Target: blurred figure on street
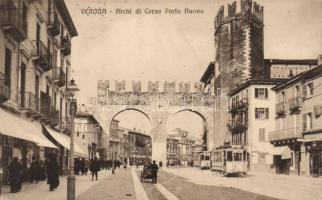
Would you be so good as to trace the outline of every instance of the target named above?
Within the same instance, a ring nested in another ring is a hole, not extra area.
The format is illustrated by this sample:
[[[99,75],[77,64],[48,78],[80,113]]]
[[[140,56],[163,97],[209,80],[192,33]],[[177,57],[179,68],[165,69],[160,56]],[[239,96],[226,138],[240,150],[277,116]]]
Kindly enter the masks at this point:
[[[47,181],[48,182],[46,183],[50,185],[49,188],[51,192],[59,186],[59,166],[57,162],[56,156],[53,153],[52,156],[51,154],[47,163],[47,174],[48,176]]]
[[[40,169],[39,174],[39,180],[45,180],[46,178],[46,169],[45,164],[41,159],[39,162],[39,171]]]
[[[87,175],[89,168],[89,160],[85,159],[87,160],[84,160],[84,174]]]
[[[80,171],[83,176],[85,173],[85,160],[83,157],[80,161]]]
[[[10,187],[11,193],[15,193],[21,190],[21,177],[22,167],[20,163],[19,164],[18,159],[19,158],[15,157],[14,158],[10,165],[9,166],[9,177]]]
[[[29,169],[29,177],[30,183],[33,183],[35,180],[37,184],[38,183],[40,171],[40,168],[38,160],[35,159],[35,157],[32,157],[32,161]]]
[[[162,165],[163,165],[162,161],[159,161],[159,168],[161,172],[162,170]]]
[[[98,159],[97,161],[97,157],[95,157],[94,160],[91,161],[90,166],[90,170],[92,174],[92,182],[94,178],[95,175],[97,181],[98,179],[98,171],[100,171],[100,165]]]
[[[153,162],[151,166],[152,174],[152,183],[155,183],[156,185],[157,181],[157,177],[158,169],[158,165],[157,165],[155,160],[153,160]]]

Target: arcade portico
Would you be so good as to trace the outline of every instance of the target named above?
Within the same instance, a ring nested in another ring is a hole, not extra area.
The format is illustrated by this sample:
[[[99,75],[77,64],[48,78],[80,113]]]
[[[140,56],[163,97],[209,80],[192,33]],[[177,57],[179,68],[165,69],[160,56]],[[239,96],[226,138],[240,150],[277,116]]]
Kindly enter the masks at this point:
[[[106,135],[102,136],[102,140],[107,141],[109,134],[110,124],[113,118],[120,113],[130,109],[141,113],[149,120],[151,127],[152,149],[152,159],[166,163],[166,137],[167,135],[166,128],[167,121],[170,116],[180,112],[187,111],[192,112],[200,116],[203,121],[203,133],[206,137],[205,138],[204,145],[206,149],[212,149],[214,146],[214,110],[213,108],[214,100],[213,96],[209,93],[204,92],[203,85],[199,82],[194,84],[194,91],[190,92],[190,82],[182,82],[178,85],[174,82],[164,82],[163,87],[160,87],[158,81],[154,82],[150,81],[148,84],[148,91],[141,91],[141,81],[132,81],[132,89],[126,91],[126,81],[113,81],[115,84],[113,91],[110,86],[111,81],[99,81],[97,85],[98,95],[92,110],[95,117],[100,123],[105,130]]]

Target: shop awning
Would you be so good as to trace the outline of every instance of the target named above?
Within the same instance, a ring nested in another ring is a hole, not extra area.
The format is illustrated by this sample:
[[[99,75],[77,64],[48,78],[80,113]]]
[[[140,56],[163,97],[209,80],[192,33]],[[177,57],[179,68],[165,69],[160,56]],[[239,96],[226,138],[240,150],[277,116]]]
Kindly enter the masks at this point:
[[[318,137],[314,138],[302,139],[300,139],[298,141],[306,143],[313,142],[322,142],[322,137]]]
[[[274,147],[272,153],[274,155],[281,155],[281,158],[284,159],[290,159],[291,157],[291,152],[288,146],[284,146],[282,147]]]
[[[70,150],[70,137],[64,134],[60,133],[57,131],[49,127],[45,126],[46,129],[51,136],[60,144],[65,148],[69,150]],[[75,140],[74,145],[74,151],[76,156],[84,157],[88,157],[87,153]]]
[[[24,140],[30,141],[35,143],[37,146],[53,148],[57,148],[54,144],[47,139],[42,133],[42,128],[40,124],[37,124],[21,118],[4,110],[0,108],[0,133],[6,135]]]

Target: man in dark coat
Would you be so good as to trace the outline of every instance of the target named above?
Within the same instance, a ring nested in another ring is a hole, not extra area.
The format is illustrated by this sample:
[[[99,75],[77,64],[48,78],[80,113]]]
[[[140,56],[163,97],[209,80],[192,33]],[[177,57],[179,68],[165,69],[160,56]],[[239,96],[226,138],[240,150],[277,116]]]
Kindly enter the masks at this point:
[[[38,181],[39,179],[40,168],[38,160],[35,159],[35,157],[32,157],[32,162],[29,169],[29,175],[30,183],[33,183],[35,180],[37,184]]]
[[[18,159],[19,158],[15,157],[14,158],[10,165],[9,166],[9,180],[10,184],[11,192],[14,193],[18,192],[21,188],[21,175],[22,167],[20,163],[19,164]]]
[[[100,171],[100,164],[98,160],[97,161],[97,157],[95,157],[94,160],[91,161],[90,166],[90,170],[92,174],[92,182],[94,178],[95,175],[97,181],[98,179],[98,171]]]
[[[56,156],[55,155],[51,155],[47,164],[47,176],[48,174],[47,182],[50,186],[49,187],[50,191],[52,191],[59,186],[59,166],[57,162]]]
[[[153,162],[151,166],[152,176],[152,183],[155,183],[156,185],[157,181],[157,177],[158,169],[158,165],[157,165],[155,160],[153,160]]]

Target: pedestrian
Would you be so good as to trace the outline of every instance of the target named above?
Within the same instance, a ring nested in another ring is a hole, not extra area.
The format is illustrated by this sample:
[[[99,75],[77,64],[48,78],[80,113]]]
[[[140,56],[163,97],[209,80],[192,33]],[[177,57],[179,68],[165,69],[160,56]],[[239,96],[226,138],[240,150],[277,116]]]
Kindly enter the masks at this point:
[[[46,178],[46,170],[44,162],[41,160],[39,162],[39,167],[40,171],[39,176],[39,180],[45,180]]]
[[[10,189],[11,193],[15,193],[18,192],[21,188],[21,177],[22,167],[20,163],[19,164],[18,159],[19,158],[15,157],[14,158],[10,165],[9,166],[9,175]]]
[[[162,161],[159,161],[159,168],[161,172],[162,170],[162,165],[163,165]]]
[[[84,166],[84,171],[85,175],[87,175],[89,167],[89,160],[86,159],[84,162],[85,163]]]
[[[157,181],[157,177],[158,169],[158,165],[157,165],[155,160],[153,160],[153,162],[151,166],[152,176],[152,183],[155,183],[156,185]]]
[[[37,184],[39,179],[38,175],[39,177],[40,168],[38,160],[35,159],[35,157],[32,157],[32,161],[30,166],[29,169],[29,177],[30,183],[33,183],[35,180]]]
[[[57,162],[56,156],[53,153],[51,156],[50,154],[49,160],[47,164],[47,176],[48,174],[47,182],[50,186],[49,187],[50,191],[52,191],[58,187],[59,185],[59,166]]]
[[[92,174],[92,182],[94,178],[95,175],[97,181],[98,179],[98,171],[100,171],[100,165],[98,159],[97,161],[97,157],[95,157],[94,160],[91,161],[90,166],[90,170]]]
[[[82,175],[86,174],[85,173],[85,160],[83,157],[80,161],[80,170]]]

